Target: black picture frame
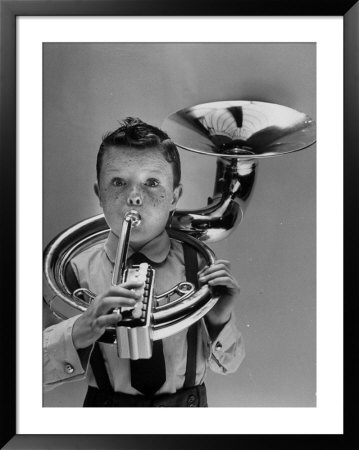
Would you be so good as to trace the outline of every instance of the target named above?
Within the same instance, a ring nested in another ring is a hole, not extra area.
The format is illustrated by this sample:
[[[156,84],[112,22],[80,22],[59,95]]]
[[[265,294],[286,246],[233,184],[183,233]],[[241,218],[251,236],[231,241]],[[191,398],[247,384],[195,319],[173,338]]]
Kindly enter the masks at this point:
[[[269,0],[207,2],[203,4],[184,1],[144,0],[0,0],[1,89],[0,116],[1,193],[5,206],[3,210],[1,249],[3,263],[2,276],[2,301],[1,352],[1,403],[2,411],[0,448],[14,449],[19,448],[80,448],[93,449],[97,448],[158,449],[235,447],[240,445],[244,448],[261,445],[265,447],[295,445],[309,448],[319,445],[326,439],[326,448],[349,448],[357,416],[355,405],[351,405],[355,394],[358,376],[354,346],[358,339],[355,329],[356,304],[353,286],[356,264],[351,263],[357,241],[357,228],[355,218],[356,201],[354,180],[358,178],[356,171],[359,167],[357,147],[359,128],[359,67],[357,46],[359,41],[359,2],[352,0],[337,2],[312,1],[292,2]],[[344,230],[345,338],[345,408],[344,435],[339,435],[173,435],[146,435],[17,435],[16,430],[16,232],[16,18],[22,16],[250,16],[342,16],[344,20],[344,181]]]

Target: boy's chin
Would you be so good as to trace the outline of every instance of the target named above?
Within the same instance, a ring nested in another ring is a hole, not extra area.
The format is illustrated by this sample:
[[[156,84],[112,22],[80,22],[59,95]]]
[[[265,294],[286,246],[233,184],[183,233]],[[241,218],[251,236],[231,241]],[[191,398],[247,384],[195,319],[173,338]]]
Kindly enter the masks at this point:
[[[149,233],[139,229],[133,229],[131,232],[130,244],[143,246],[145,245],[161,234],[164,230],[153,230]]]

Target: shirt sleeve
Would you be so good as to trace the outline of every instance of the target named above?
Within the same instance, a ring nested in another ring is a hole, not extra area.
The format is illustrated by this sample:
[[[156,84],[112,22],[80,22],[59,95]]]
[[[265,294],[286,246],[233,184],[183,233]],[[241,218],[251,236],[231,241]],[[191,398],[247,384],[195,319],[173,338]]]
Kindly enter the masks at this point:
[[[43,333],[43,373],[45,390],[49,390],[67,381],[76,381],[85,379],[93,346],[82,350],[77,350],[74,346],[72,338],[72,331],[73,325],[79,316],[76,316],[45,329]]]
[[[207,364],[210,369],[216,373],[225,374],[234,373],[239,367],[245,356],[245,350],[242,336],[237,327],[234,314],[233,312],[229,320],[224,326],[214,341],[211,341],[207,327],[203,318],[202,320],[203,338],[203,342],[207,355]]]

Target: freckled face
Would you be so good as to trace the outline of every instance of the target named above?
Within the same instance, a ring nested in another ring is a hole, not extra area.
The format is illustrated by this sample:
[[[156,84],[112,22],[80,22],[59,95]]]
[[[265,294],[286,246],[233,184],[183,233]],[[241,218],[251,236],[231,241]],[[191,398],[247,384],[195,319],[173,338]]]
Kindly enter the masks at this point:
[[[131,246],[139,248],[162,232],[167,222],[169,214],[174,209],[181,194],[181,187],[173,188],[173,172],[171,164],[166,161],[160,150],[156,149],[147,150],[109,147],[103,156],[99,185],[95,185],[95,189],[100,201],[100,205],[103,209],[106,220],[113,232],[119,237],[125,213],[133,209],[139,212],[142,218],[140,226],[132,228],[131,237]]]

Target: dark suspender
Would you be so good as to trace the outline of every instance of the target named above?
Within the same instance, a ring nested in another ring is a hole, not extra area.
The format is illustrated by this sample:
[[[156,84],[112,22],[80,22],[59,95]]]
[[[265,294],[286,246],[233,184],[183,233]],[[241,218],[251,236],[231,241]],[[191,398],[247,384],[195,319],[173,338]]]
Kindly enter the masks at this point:
[[[187,343],[188,347],[187,352],[187,358],[184,388],[195,386],[196,368],[197,336],[197,323],[196,323],[189,327],[187,334]],[[104,358],[98,343],[96,341],[92,352],[90,362],[97,385],[100,389],[108,392],[113,390],[105,365]],[[198,265],[197,252],[193,247],[183,243],[184,260],[185,266],[186,280],[193,283],[197,289],[198,287],[198,278],[197,280]]]
[[[191,387],[195,385],[196,371],[196,363],[197,341],[197,322],[189,327],[187,334],[187,343],[188,347],[187,352],[187,359],[185,379],[183,388]],[[186,277],[186,280],[194,284],[197,290],[198,286],[198,279],[197,275],[198,269],[198,264],[197,253],[195,249],[191,246],[183,244],[184,257]]]
[[[93,349],[91,356],[90,362],[97,384],[100,389],[109,392],[113,391],[105,365],[102,352],[99,346],[98,342],[96,342]],[[72,291],[80,287],[79,283],[73,270],[71,264],[67,264],[65,271],[65,275],[69,289]]]
[[[103,355],[98,342],[96,342],[93,349],[91,356],[90,362],[92,370],[94,374],[98,388],[107,392],[112,392],[113,390],[105,365]]]

